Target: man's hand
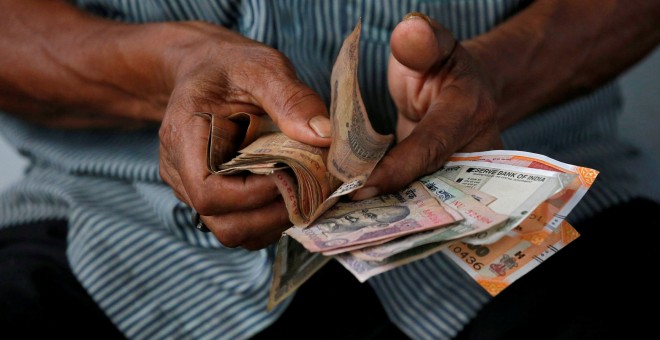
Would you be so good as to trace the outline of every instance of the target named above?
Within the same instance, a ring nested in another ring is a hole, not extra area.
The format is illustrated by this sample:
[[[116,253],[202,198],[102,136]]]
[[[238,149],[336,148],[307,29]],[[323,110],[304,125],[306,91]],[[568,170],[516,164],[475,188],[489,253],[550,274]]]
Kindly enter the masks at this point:
[[[200,213],[204,222],[224,245],[260,248],[276,240],[289,224],[285,207],[273,182],[265,176],[211,176],[206,167],[206,144],[210,123],[194,114],[203,111],[222,117],[240,111],[258,114],[268,114],[284,133],[296,140],[316,146],[329,146],[330,125],[325,105],[316,94],[297,79],[290,63],[281,53],[220,26],[197,22],[175,22],[128,24],[89,15],[64,1],[26,0],[0,0],[0,52],[0,107],[22,118],[50,126],[68,128],[116,127],[134,129],[153,123],[160,123],[160,170],[162,179],[173,188],[177,197]]]
[[[231,247],[240,246],[250,249],[261,248],[277,240],[290,223],[285,205],[275,184],[269,177],[257,175],[237,176],[218,176],[209,174],[206,164],[206,146],[210,122],[195,115],[194,112],[209,112],[222,118],[237,112],[268,114],[286,135],[301,142],[318,146],[329,146],[330,124],[325,106],[320,97],[298,80],[290,63],[281,53],[262,44],[252,41],[222,27],[200,23],[184,24],[191,36],[186,47],[174,54],[177,66],[175,86],[160,129],[160,175],[174,190],[178,198],[190,205],[200,214],[203,221],[223,244]]]
[[[390,41],[392,54],[390,58],[388,73],[389,88],[398,112],[397,136],[398,144],[385,155],[371,175],[366,185],[352,197],[356,200],[394,191],[402,188],[419,177],[439,169],[451,154],[458,151],[479,151],[500,147],[501,143],[497,121],[496,91],[492,82],[468,50],[458,43],[447,29],[420,13],[408,14],[394,30]]]

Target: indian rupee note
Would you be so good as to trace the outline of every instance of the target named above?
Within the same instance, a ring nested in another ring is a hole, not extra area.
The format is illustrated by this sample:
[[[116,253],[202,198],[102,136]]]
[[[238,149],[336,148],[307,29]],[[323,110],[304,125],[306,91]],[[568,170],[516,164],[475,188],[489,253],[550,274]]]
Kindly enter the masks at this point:
[[[431,176],[436,177],[443,177],[452,181],[478,190],[494,196],[498,199],[487,206],[496,212],[509,216],[508,220],[503,224],[481,232],[467,242],[478,244],[493,243],[509,230],[517,226],[543,202],[553,195],[563,190],[576,176],[572,174],[489,162],[471,161],[449,161],[442,168]]]
[[[559,227],[549,232],[540,244],[535,244],[522,234],[517,233],[515,229],[494,243],[485,245],[474,245],[459,241],[451,243],[445,245],[442,250],[447,256],[464,270],[489,293],[494,296],[498,294],[512,283],[521,277],[578,237],[579,233],[567,222],[562,221]],[[526,221],[521,224],[525,228]]]
[[[460,214],[463,219],[459,222],[445,228],[440,228],[413,234],[402,238],[398,238],[384,244],[367,247],[352,251],[352,255],[362,260],[377,261],[382,261],[391,256],[422,245],[460,238],[480,232],[504,223],[508,219],[508,215],[498,214],[487,206],[476,200],[473,196],[477,190],[469,190],[472,196],[461,190],[465,188],[440,176],[427,176],[419,180],[428,191],[438,199],[448,205]]]
[[[195,114],[206,119],[210,122],[209,131],[209,135],[207,141],[207,167],[210,173],[216,173],[221,170],[220,165],[230,160],[235,155],[237,151],[245,147],[250,144],[263,134],[279,130],[270,118],[266,115],[260,116],[243,112],[239,112],[226,117],[219,117],[209,112],[198,112]]]
[[[421,183],[415,181],[412,185],[396,194],[383,195],[367,200],[351,202],[339,202],[326,212],[306,229],[293,227],[285,231],[312,252],[326,252],[334,249],[350,247],[360,244],[368,244],[397,236],[401,236],[452,224],[460,220],[460,214],[447,211],[443,205],[426,191]]]
[[[385,153],[393,141],[393,135],[381,135],[372,128],[360,92],[357,73],[358,61],[359,39],[362,25],[360,20],[354,30],[345,40],[334,65],[331,77],[331,87],[332,95],[330,111],[332,123],[332,134],[333,142],[330,148],[328,163],[329,172],[346,183],[357,176],[368,177],[375,166]]]
[[[319,205],[338,187],[338,182],[331,179],[329,175],[323,159],[323,148],[314,147],[292,140],[279,131],[263,135],[240,151],[240,155],[228,162],[221,165],[217,173],[221,174],[225,171],[234,171],[234,169],[248,167],[252,172],[257,164],[285,164],[292,174],[291,178],[296,178],[295,182],[292,186],[296,188],[295,195],[295,206],[287,204],[290,220],[297,225],[306,222],[314,215]],[[285,200],[291,196],[289,191],[285,193],[276,177],[276,182]]]
[[[450,161],[473,162],[485,162],[518,166],[533,169],[538,169],[563,173],[569,175],[572,180],[564,184],[563,188],[539,204],[528,216],[534,216],[535,224],[546,225],[551,229],[558,228],[566,217],[584,196],[594,182],[599,172],[593,169],[564,163],[543,155],[528,152],[509,150],[495,150],[493,151],[466,153],[458,153],[451,156]],[[508,225],[500,229],[496,229],[476,234],[473,238],[466,239],[466,243],[483,244],[491,243],[500,238],[516,226]],[[540,242],[544,232],[535,236],[536,242]]]
[[[308,251],[299,243],[290,238],[289,236],[283,235],[278,243],[278,247],[273,267],[273,276],[267,306],[267,310],[271,310],[290,295],[332,258],[317,253],[312,253]]]
[[[487,245],[474,245],[459,241],[431,243],[410,249],[387,258],[382,261],[372,261],[360,259],[349,253],[338,254],[334,257],[361,282],[365,281],[374,276],[434,254],[438,252],[442,252],[460,267],[492,296],[496,295],[574,240],[579,237],[579,233],[569,224],[563,221],[558,228],[549,232],[548,236],[539,244],[534,244],[524,237],[515,233],[509,233],[493,244]]]
[[[334,65],[331,76],[331,102],[330,113],[332,124],[332,142],[327,159],[328,169],[328,181],[331,188],[337,188],[332,194],[325,198],[308,219],[303,218],[291,220],[296,225],[289,230],[301,230],[295,228],[303,228],[333,206],[341,196],[348,194],[362,187],[373,169],[393,141],[393,135],[383,136],[374,131],[368,118],[360,93],[357,74],[359,44],[361,28],[360,20],[353,31],[344,41]],[[278,171],[271,175],[278,186],[285,200],[290,217],[296,214],[293,207],[300,209],[299,197],[295,197],[288,192],[298,185],[291,180],[290,176],[277,176],[277,172],[283,175],[284,171]],[[289,281],[304,281],[297,274],[277,281],[278,285],[288,289],[275,289],[270,291],[281,291],[280,295],[289,293],[297,288],[297,284],[288,284]],[[281,272],[281,261],[275,261],[273,272]],[[283,251],[278,247],[278,255]]]
[[[360,282],[364,282],[374,276],[386,272],[414,261],[422,259],[438,252],[444,247],[444,244],[438,244],[432,243],[413,248],[406,251],[387,258],[382,261],[371,261],[359,259],[350,253],[343,253],[335,256],[336,260],[357,278]]]

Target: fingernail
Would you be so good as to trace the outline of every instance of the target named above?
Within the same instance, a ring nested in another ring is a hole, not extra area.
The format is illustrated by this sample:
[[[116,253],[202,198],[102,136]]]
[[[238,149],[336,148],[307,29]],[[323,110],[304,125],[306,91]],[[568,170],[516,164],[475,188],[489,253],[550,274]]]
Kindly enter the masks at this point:
[[[379,192],[377,187],[367,187],[363,188],[362,188],[355,192],[355,193],[352,198],[354,200],[362,200],[370,198],[377,196]]]
[[[323,138],[327,138],[331,137],[331,123],[329,118],[323,115],[319,115],[314,117],[309,120],[309,126],[315,131],[317,135]]]
[[[420,18],[426,20],[429,24],[430,26],[431,22],[431,19],[426,15],[420,12],[411,12],[407,14],[403,17],[403,21],[411,19]]]

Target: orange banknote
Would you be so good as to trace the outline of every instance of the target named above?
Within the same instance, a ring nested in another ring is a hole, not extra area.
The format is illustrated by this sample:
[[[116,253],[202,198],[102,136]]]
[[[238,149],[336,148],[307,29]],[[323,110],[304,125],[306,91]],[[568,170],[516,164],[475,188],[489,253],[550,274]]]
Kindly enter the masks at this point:
[[[458,241],[448,244],[442,251],[463,269],[478,283],[494,297],[516,280],[521,277],[578,237],[579,233],[566,221],[562,221],[557,228],[552,229],[539,222],[534,215],[531,215],[517,227],[505,235],[495,243],[486,245],[473,245]]]

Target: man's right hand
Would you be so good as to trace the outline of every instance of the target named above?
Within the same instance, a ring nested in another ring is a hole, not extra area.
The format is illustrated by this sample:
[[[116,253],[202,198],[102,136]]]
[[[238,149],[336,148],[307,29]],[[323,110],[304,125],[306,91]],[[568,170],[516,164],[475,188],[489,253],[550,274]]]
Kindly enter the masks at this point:
[[[173,52],[171,65],[175,65],[175,85],[160,130],[160,175],[174,190],[178,197],[199,212],[203,221],[223,244],[230,247],[241,246],[250,249],[261,248],[277,240],[285,229],[290,226],[287,210],[276,186],[270,178],[258,175],[236,176],[214,176],[206,168],[206,148],[209,125],[208,121],[193,114],[197,112],[210,112],[219,117],[225,117],[237,112],[268,114],[283,132],[293,139],[316,146],[329,146],[330,124],[325,106],[319,96],[297,79],[290,63],[280,52],[218,26],[200,23],[177,24],[192,37],[185,46]]]
[[[289,223],[285,207],[273,182],[265,176],[211,176],[206,167],[206,145],[209,123],[193,113],[202,111],[223,117],[239,111],[268,115],[289,138],[317,146],[330,146],[330,125],[326,108],[320,97],[298,80],[290,62],[278,51],[219,26],[198,22],[174,22],[139,24],[128,24],[92,16],[63,1],[25,0],[1,0],[0,10],[0,108],[23,118],[53,127],[74,128],[142,128],[146,122],[160,123],[160,173],[164,181],[173,188],[177,197],[200,213],[204,222],[224,245],[259,249],[276,240]]]

